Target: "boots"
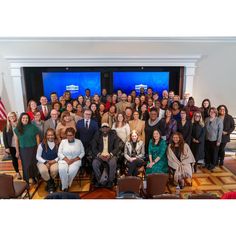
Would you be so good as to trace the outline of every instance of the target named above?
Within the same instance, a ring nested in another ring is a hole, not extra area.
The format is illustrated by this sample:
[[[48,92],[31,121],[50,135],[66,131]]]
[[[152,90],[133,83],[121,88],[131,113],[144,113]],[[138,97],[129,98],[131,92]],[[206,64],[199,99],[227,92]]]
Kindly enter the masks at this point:
[[[51,179],[47,181],[46,191],[49,191],[47,192],[52,193],[56,191],[56,188],[54,180],[51,178],[49,178]]]

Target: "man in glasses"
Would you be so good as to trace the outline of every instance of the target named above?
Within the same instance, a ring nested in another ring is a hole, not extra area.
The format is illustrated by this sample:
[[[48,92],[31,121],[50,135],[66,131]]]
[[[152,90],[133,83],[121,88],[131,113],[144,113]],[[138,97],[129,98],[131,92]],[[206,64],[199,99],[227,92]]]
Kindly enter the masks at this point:
[[[85,151],[85,157],[83,158],[82,167],[84,167],[83,171],[90,172],[91,170],[92,159],[91,154],[91,141],[98,130],[98,125],[96,121],[91,119],[92,111],[89,109],[85,109],[84,112],[84,119],[78,121],[76,125],[77,132],[76,135],[77,138],[80,139],[83,144]]]

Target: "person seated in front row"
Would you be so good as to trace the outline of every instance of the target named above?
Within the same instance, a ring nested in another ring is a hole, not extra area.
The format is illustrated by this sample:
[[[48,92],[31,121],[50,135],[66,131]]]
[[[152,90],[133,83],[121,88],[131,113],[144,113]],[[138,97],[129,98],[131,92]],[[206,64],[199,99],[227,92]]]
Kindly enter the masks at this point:
[[[112,187],[114,183],[117,165],[117,157],[119,149],[119,139],[115,131],[111,130],[108,123],[103,123],[100,130],[96,133],[92,142],[92,146],[93,160],[92,165],[96,180],[97,181],[95,185],[97,187]],[[102,173],[101,169],[103,169],[107,167],[108,169],[108,176],[107,181],[103,181],[101,177],[102,177]]]
[[[56,137],[55,130],[51,128],[48,128],[45,134],[43,141],[38,145],[36,157],[38,161],[37,166],[43,180],[47,182],[46,190],[50,193],[54,192],[56,189],[55,183],[55,179],[58,174],[58,143]]]
[[[142,140],[139,140],[139,136],[137,131],[135,130],[133,130],[130,135],[130,141],[125,142],[125,146],[124,155],[127,161],[126,166],[127,164],[128,170],[128,175],[131,176],[137,176],[138,174],[138,169],[142,166],[144,165],[145,152],[144,143]]]
[[[71,127],[66,129],[65,133],[66,137],[66,139],[62,140],[60,144],[58,152],[58,156],[60,160],[58,161],[59,167],[59,173],[62,185],[62,190],[66,192],[68,192],[68,188],[72,185],[73,180],[75,177],[81,165],[81,161],[85,154],[84,148],[82,143],[79,139],[75,139],[75,131],[76,130]]]
[[[183,136],[179,133],[177,132],[172,135],[172,136],[170,140],[170,144],[168,145],[167,154],[168,160],[168,164],[174,171],[174,180],[180,185],[180,189],[184,187],[185,179],[188,178],[192,178],[192,173],[193,171],[192,166],[195,162],[195,159],[188,144],[184,142]]]
[[[149,143],[148,149],[149,161],[147,165],[146,174],[159,173],[168,173],[168,163],[166,154],[167,144],[166,146],[166,141],[161,138],[161,134],[159,130],[155,129],[153,132],[152,138]]]

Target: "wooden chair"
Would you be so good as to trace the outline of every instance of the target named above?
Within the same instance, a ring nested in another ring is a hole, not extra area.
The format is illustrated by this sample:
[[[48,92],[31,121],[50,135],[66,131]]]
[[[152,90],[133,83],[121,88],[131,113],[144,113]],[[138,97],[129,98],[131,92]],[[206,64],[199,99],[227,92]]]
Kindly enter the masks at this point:
[[[21,197],[24,192],[26,191],[29,199],[30,199],[30,196],[28,187],[26,183],[27,182],[19,181],[13,181],[13,176],[4,174],[0,174],[0,199],[4,199],[17,198]]]
[[[174,186],[178,185],[177,184],[174,179],[175,170],[173,168],[169,167],[168,170],[169,175],[169,179],[168,181],[170,185]],[[185,178],[185,183],[187,183],[187,185],[192,186],[192,178],[189,178],[187,179],[191,181],[186,181],[186,180]],[[192,168],[194,174],[194,167],[192,164]]]
[[[151,198],[155,195],[159,195],[165,193],[165,191],[169,176],[167,175],[169,174],[159,173],[155,173],[147,175],[147,183],[146,196],[147,198]]]
[[[118,179],[117,184],[117,197],[121,196],[120,195],[120,193],[128,192],[131,193],[131,192],[139,196],[141,195],[142,183],[142,179],[138,177],[132,176],[128,176]]]
[[[138,175],[141,175],[141,179],[144,180],[146,175],[145,166],[144,165],[142,166],[138,169]]]

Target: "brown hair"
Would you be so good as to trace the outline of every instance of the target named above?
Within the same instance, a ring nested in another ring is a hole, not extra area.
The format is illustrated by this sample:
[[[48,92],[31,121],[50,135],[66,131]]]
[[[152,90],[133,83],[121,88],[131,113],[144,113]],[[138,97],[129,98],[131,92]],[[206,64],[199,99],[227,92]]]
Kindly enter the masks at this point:
[[[122,115],[123,119],[122,123],[122,127],[126,124],[125,119],[125,117],[124,112],[118,112],[116,116],[116,117],[115,121],[116,119],[115,124],[115,128],[119,127],[118,126],[118,116],[121,115]]]
[[[34,111],[38,111],[37,105],[36,101],[35,101],[31,99],[28,103],[27,108],[27,112],[32,112],[31,107],[30,107],[32,102],[35,102],[36,104],[36,110]]]
[[[182,134],[178,132],[176,132],[172,134],[170,141],[170,147],[172,151],[174,151],[175,143],[173,142],[173,138],[176,134],[179,138],[179,146],[181,154],[184,154],[184,144],[185,144]]]
[[[218,111],[215,107],[211,107],[209,110],[209,114],[210,113],[212,109],[215,114],[217,118],[218,115]]]
[[[136,130],[132,130],[130,133],[130,141],[132,141],[132,134],[135,134],[133,133],[137,134],[138,138],[137,136],[137,141],[139,141],[139,132]]]
[[[70,116],[70,112],[66,111],[65,111],[63,112],[62,112],[60,121],[63,126],[65,126],[66,125],[64,119],[66,116]]]

